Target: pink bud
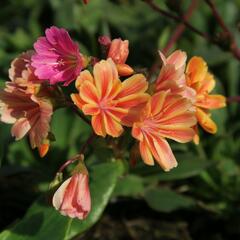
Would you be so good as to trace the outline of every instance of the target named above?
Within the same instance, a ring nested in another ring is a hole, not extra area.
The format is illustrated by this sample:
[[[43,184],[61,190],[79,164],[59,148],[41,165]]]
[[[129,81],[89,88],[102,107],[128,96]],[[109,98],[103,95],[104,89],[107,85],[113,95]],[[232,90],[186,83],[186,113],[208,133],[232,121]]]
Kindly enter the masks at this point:
[[[108,54],[108,58],[112,58],[113,62],[117,64],[124,64],[126,61],[129,53],[129,49],[128,48],[129,44],[128,40],[124,40],[124,41],[119,38],[120,39],[114,39],[111,43],[110,48]]]
[[[91,199],[90,195],[88,179],[88,175],[84,173],[75,173],[75,174],[64,182],[58,189],[55,193],[52,200],[53,204],[54,207],[63,215],[67,216],[71,218],[77,218],[82,220],[85,219],[90,211],[91,207]]]
[[[110,46],[111,42],[111,40],[109,36],[101,36],[98,38],[98,42],[102,45],[107,47]]]

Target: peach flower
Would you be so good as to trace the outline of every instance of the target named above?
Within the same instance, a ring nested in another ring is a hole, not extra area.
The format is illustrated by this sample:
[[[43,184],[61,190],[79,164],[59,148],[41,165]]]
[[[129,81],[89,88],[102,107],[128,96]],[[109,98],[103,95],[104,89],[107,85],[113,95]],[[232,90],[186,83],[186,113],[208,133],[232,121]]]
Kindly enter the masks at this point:
[[[62,215],[67,216],[71,218],[77,218],[81,220],[85,219],[88,215],[91,209],[91,199],[90,195],[89,186],[88,174],[82,173],[75,173],[72,177],[68,178],[58,189],[55,193],[52,200],[54,208],[59,211]]]
[[[154,158],[163,169],[167,171],[177,166],[177,162],[167,141],[166,138],[174,140],[181,143],[185,143],[191,141],[194,135],[194,131],[192,128],[196,123],[195,113],[191,109],[192,103],[179,95],[172,94],[168,91],[162,91],[153,95],[146,106],[144,110],[140,113],[141,117],[140,121],[133,124],[132,132],[132,136],[141,142],[139,144],[140,153],[144,162],[149,165],[154,165]]]

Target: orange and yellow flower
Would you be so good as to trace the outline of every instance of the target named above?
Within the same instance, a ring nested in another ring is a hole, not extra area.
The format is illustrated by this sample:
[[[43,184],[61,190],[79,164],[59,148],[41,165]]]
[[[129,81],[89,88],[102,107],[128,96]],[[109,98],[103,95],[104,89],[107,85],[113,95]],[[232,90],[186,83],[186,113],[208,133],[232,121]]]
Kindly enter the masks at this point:
[[[193,88],[196,92],[196,99],[195,103],[196,111],[196,115],[198,122],[204,130],[212,134],[217,133],[217,126],[211,117],[209,110],[222,108],[226,106],[226,99],[224,96],[217,94],[209,94],[214,88],[216,83],[214,79],[213,75],[208,72],[208,68],[206,62],[200,57],[195,57],[191,58],[187,65],[186,72],[186,82],[189,87]],[[197,145],[199,142],[199,137],[197,131],[197,126],[195,127],[196,133],[194,141]]]
[[[136,74],[122,82],[119,79],[117,68],[112,59],[103,60],[94,65],[93,76],[88,70],[82,71],[76,82],[76,87],[80,93],[71,95],[73,102],[82,110],[84,114],[92,116],[91,122],[95,133],[101,136],[112,135],[110,136],[116,137],[120,136],[123,131],[122,125],[131,126],[139,115],[137,114],[138,108],[142,107],[147,101],[149,99],[149,95],[145,93],[148,86],[146,79],[142,74]]]
[[[142,112],[140,113],[141,119],[133,124],[132,133],[133,137],[139,140],[139,147],[141,156],[144,162],[149,165],[154,165],[154,158],[163,169],[167,171],[177,166],[177,162],[167,141],[166,138],[172,139],[178,142],[183,143],[191,141],[194,135],[194,131],[192,128],[196,123],[195,113],[191,109],[192,103],[187,99],[175,94],[171,94],[170,91],[162,91],[153,95],[149,100]]]

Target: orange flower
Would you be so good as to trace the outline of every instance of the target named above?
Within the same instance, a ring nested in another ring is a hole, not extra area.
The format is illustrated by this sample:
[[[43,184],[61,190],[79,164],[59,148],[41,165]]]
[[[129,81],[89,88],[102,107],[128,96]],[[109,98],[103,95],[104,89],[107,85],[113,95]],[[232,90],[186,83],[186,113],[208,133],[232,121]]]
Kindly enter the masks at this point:
[[[169,56],[166,58],[159,50],[159,54],[161,58],[163,64],[160,71],[159,75],[156,81],[155,90],[155,92],[161,91],[165,91],[169,90],[174,94],[179,94],[189,99],[194,102],[195,96],[195,91],[191,88],[186,85],[186,80],[184,70],[185,72],[186,61],[187,57],[186,53],[180,50],[176,50]]]
[[[92,125],[96,134],[103,136],[110,135],[117,138],[123,131],[122,125],[131,126],[136,117],[135,112],[148,100],[149,96],[148,94],[144,93],[148,86],[145,77],[141,74],[136,74],[127,79],[123,82],[119,80],[117,69],[111,58],[107,60],[103,60],[96,64],[95,65],[93,71],[93,77],[90,72],[86,70],[82,72],[76,82],[76,86],[79,91],[79,94],[72,94],[71,97],[75,104],[82,110],[84,114],[92,116]]]
[[[162,91],[153,95],[140,115],[141,115],[141,120],[133,124],[132,132],[132,136],[140,141],[139,146],[141,155],[144,162],[149,165],[154,165],[153,157],[166,172],[177,166],[177,162],[168,143],[165,138],[169,138],[181,143],[185,143],[192,140],[194,135],[194,131],[192,128],[196,123],[195,113],[190,110],[193,103],[179,95],[172,94],[168,91]]]
[[[200,57],[192,57],[188,63],[186,70],[187,85],[192,88],[196,91],[196,100],[195,104],[196,108],[196,115],[198,122],[204,130],[212,134],[217,133],[217,127],[215,123],[211,118],[209,110],[221,108],[226,106],[226,98],[221,95],[214,95],[208,94],[213,90],[215,86],[215,81],[213,75],[208,72],[208,68],[206,62]],[[199,137],[197,131],[197,127],[195,127],[196,133],[194,141],[197,145],[199,142]]]
[[[119,38],[120,39],[115,39],[111,41],[110,46],[108,53],[108,58],[112,58],[113,62],[116,64],[118,72],[120,76],[128,76],[132,74],[133,74],[134,70],[128,65],[124,63],[126,62],[129,52],[129,47],[128,49],[129,44],[128,40],[122,40]]]

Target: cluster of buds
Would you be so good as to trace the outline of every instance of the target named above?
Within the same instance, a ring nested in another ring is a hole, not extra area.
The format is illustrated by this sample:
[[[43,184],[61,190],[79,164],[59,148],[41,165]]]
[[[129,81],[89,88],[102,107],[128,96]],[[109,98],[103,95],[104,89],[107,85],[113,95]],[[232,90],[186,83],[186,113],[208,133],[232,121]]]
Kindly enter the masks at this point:
[[[99,60],[94,57],[83,56],[80,51],[78,46],[71,38],[65,29],[54,27],[47,29],[44,36],[39,38],[34,45],[34,50],[30,50],[22,54],[12,61],[9,73],[10,81],[6,82],[6,87],[0,91],[0,107],[1,121],[6,123],[13,124],[11,132],[17,141],[28,134],[32,148],[38,148],[41,158],[47,154],[53,135],[50,130],[50,123],[52,115],[57,108],[68,105],[64,102],[69,98],[63,94],[62,87],[66,87],[75,81],[76,92],[71,94],[71,98],[76,107],[85,115],[91,119],[91,123],[94,133],[102,137],[110,136],[115,138],[120,137],[126,127],[131,128],[131,136],[137,140],[139,146],[139,150],[142,160],[148,165],[154,165],[155,160],[163,170],[168,171],[177,166],[177,162],[172,151],[167,139],[171,139],[180,143],[194,141],[197,145],[199,141],[198,124],[206,131],[213,134],[217,132],[217,127],[211,118],[210,110],[224,107],[226,103],[224,96],[210,94],[216,84],[213,75],[209,73],[206,62],[200,57],[193,57],[187,62],[187,54],[179,49],[167,56],[159,52],[162,63],[158,77],[150,84],[144,74],[135,72],[133,68],[126,63],[129,55],[129,42],[125,40],[102,37],[99,40],[105,53],[105,59]],[[88,173],[81,158],[72,176],[61,185],[54,195],[53,200],[53,206],[66,216],[82,219],[86,218],[91,208],[91,201],[88,183]]]

